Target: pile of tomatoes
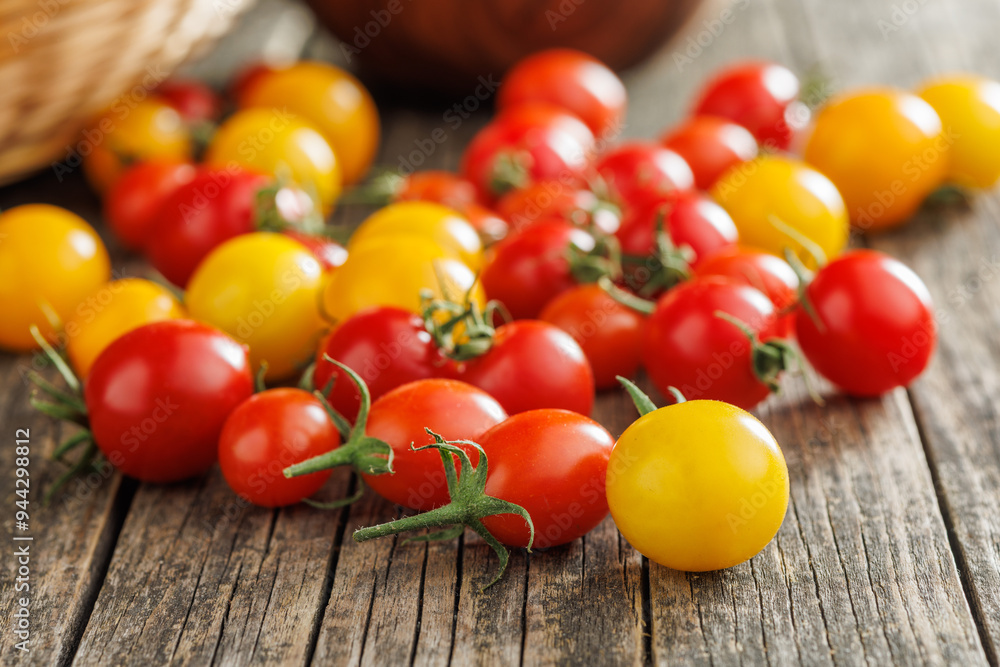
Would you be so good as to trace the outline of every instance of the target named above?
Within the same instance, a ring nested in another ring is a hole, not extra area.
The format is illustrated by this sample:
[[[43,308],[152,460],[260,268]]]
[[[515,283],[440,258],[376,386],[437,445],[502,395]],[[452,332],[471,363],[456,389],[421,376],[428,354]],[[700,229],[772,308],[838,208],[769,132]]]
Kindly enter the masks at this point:
[[[296,503],[318,492],[335,466],[351,466],[376,493],[419,514],[357,532],[357,540],[433,526],[444,539],[468,526],[486,538],[506,564],[506,546],[557,546],[583,536],[610,512],[625,537],[651,560],[686,571],[730,567],[754,555],[774,537],[788,506],[788,474],[779,446],[748,411],[778,389],[783,374],[803,356],[819,374],[849,395],[874,396],[908,384],[926,368],[937,340],[929,291],[915,274],[892,257],[870,250],[845,250],[852,229],[877,230],[904,222],[930,193],[947,183],[967,188],[993,187],[1000,173],[1000,121],[1000,84],[968,76],[928,83],[917,95],[886,88],[846,92],[811,112],[793,72],[773,63],[741,62],[706,82],[688,118],[656,140],[616,141],[626,114],[626,87],[605,65],[579,52],[555,49],[530,56],[508,72],[498,92],[496,116],[467,145],[459,172],[429,171],[381,177],[362,188],[382,195],[385,205],[355,228],[345,246],[333,241],[324,222],[344,186],[359,183],[378,144],[378,117],[367,91],[348,74],[320,62],[250,69],[233,86],[236,111],[219,123],[222,99],[198,83],[169,83],[131,108],[112,109],[90,130],[103,138],[84,164],[89,179],[105,197],[108,224],[124,245],[143,253],[165,280],[111,279],[107,252],[91,227],[67,211],[44,205],[18,207],[0,215],[0,289],[11,314],[0,327],[0,346],[19,351],[42,345],[67,380],[69,392],[36,378],[49,397],[38,408],[86,427],[68,445],[85,445],[72,470],[92,465],[98,452],[127,475],[155,483],[200,476],[216,462],[237,495],[266,507]],[[589,417],[596,391],[625,384],[642,416],[617,440]],[[629,381],[641,368],[673,405],[659,409]],[[195,136],[204,142],[203,162],[193,163]]]

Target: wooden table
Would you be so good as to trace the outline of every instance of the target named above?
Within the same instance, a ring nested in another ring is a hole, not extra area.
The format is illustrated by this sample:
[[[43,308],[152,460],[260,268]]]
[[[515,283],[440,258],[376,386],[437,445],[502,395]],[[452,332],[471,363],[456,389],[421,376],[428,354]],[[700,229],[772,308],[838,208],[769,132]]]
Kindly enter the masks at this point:
[[[45,459],[66,430],[29,410],[23,374],[30,357],[0,356],[0,411],[5,441],[0,451],[4,535],[13,533],[13,430],[31,429],[31,618],[33,637],[30,655],[18,656],[8,626],[14,603],[12,542],[0,558],[0,659],[3,663],[156,664],[165,663],[414,664],[687,663],[710,664],[997,664],[1000,645],[1000,333],[1000,198],[993,192],[965,207],[925,210],[904,230],[859,241],[901,257],[926,280],[936,300],[941,326],[941,344],[930,370],[911,387],[868,402],[845,399],[825,387],[826,407],[814,405],[798,380],[758,411],[783,447],[791,475],[791,506],[777,537],[753,560],[723,572],[687,575],[648,563],[620,537],[610,519],[575,544],[532,554],[515,553],[503,582],[480,594],[496,562],[490,549],[471,533],[454,543],[404,545],[391,539],[358,545],[349,538],[354,528],[394,517],[396,509],[370,494],[349,509],[331,512],[299,507],[275,511],[243,506],[231,494],[217,470],[192,483],[164,486],[137,484],[116,476],[74,486],[52,507],[41,509],[40,493],[62,469]],[[739,0],[721,23],[723,5],[711,5],[658,57],[626,75],[632,100],[626,136],[651,137],[678,119],[708,71],[739,57],[760,56],[786,63],[800,73],[818,65],[837,88],[867,83],[912,86],[931,73],[971,69],[1000,79],[1000,4],[992,0]],[[423,166],[454,167],[468,138],[486,119],[478,115],[452,130],[441,117],[455,100],[421,100],[417,110],[400,106],[398,97],[383,103],[385,135],[380,162],[393,168],[438,126],[448,134]],[[301,9],[267,2],[198,70],[218,79],[267,40],[252,37],[282,29],[280,47],[323,56],[338,53],[327,37],[314,37]],[[62,204],[100,225],[99,206],[76,175],[59,184],[50,172],[0,191],[0,206],[39,200]],[[600,395],[594,415],[617,435],[632,421],[633,411],[620,391]],[[345,496],[352,486],[348,474],[336,474],[324,492],[329,498]],[[129,275],[143,270],[133,257],[122,264]],[[357,221],[361,211],[341,212],[341,220]]]

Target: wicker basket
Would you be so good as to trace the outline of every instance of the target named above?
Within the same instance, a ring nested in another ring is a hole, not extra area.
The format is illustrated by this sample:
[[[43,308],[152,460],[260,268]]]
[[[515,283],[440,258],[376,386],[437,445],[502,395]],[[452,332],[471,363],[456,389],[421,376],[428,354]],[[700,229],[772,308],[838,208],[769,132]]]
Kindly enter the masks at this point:
[[[188,55],[220,36],[253,0],[0,0],[0,182],[10,181],[68,156],[81,127],[121,94],[165,76]]]

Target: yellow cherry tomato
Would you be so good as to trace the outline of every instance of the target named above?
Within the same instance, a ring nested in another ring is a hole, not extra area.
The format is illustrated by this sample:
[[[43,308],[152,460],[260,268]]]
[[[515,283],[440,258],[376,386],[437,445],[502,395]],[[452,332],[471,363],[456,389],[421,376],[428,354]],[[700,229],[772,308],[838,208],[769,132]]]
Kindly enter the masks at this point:
[[[202,261],[188,285],[186,304],[192,318],[216,326],[248,346],[250,361],[255,367],[265,361],[268,366],[266,378],[270,380],[287,378],[308,364],[326,327],[318,309],[324,275],[319,262],[301,243],[281,234],[258,232],[235,237],[215,249]]]
[[[947,179],[955,184],[968,187],[986,189],[993,187],[1000,179],[1000,82],[972,75],[960,75],[930,81],[918,92],[919,96],[931,105],[941,118],[946,139],[949,145]]]
[[[261,107],[285,109],[312,122],[328,140],[340,159],[345,184],[352,184],[362,179],[374,158],[379,142],[379,119],[375,105],[366,88],[352,76],[343,70],[325,63],[304,61],[285,68],[264,70],[240,92],[238,101],[241,108]]]
[[[833,259],[846,245],[849,234],[849,224],[844,202],[835,186],[822,174],[799,160],[775,155],[765,155],[751,162],[733,167],[720,178],[712,189],[712,195],[728,212],[737,226],[741,243],[781,256],[788,247],[808,266],[815,266],[813,255],[819,251],[828,259]]]
[[[131,106],[123,102],[116,103],[82,133],[81,144],[88,146],[90,150],[83,158],[83,170],[90,184],[100,194],[106,193],[133,162],[155,159],[191,160],[192,142],[189,129],[178,112],[156,96],[151,96]]]
[[[290,179],[308,192],[313,192],[325,213],[329,213],[342,188],[342,179],[340,163],[329,143],[310,122],[281,109],[250,109],[236,112],[218,129],[209,146],[205,158],[207,164],[220,167],[239,166]]]
[[[73,317],[66,323],[63,333],[70,361],[79,376],[86,377],[94,361],[108,345],[124,334],[140,326],[158,321],[185,317],[185,311],[173,294],[166,288],[151,281],[135,278],[126,278],[107,283],[101,286],[82,300],[75,309]]]
[[[732,567],[754,556],[770,542],[782,523],[789,501],[789,477],[783,454],[770,432],[753,415],[733,405],[713,400],[694,400],[652,411],[638,418],[620,437],[610,455],[606,483],[608,506],[618,528],[631,545],[651,560],[674,569],[686,571],[709,571]]]
[[[0,318],[0,348],[17,351],[27,351],[37,347],[29,328],[34,324],[46,338],[54,339],[56,325],[62,325],[73,315],[78,304],[89,294],[110,279],[110,264],[107,252],[100,238],[84,220],[72,213],[58,207],[41,204],[30,204],[9,209],[0,215],[0,303],[4,306]]]
[[[483,258],[483,247],[478,233],[467,220],[454,210],[438,204],[427,202],[414,201],[393,204],[379,210],[364,221],[353,233],[348,247],[349,251],[374,238],[407,235],[423,237],[455,253],[457,257],[473,269],[480,269]]]
[[[342,322],[355,313],[370,306],[395,306],[420,313],[421,290],[430,290],[435,298],[447,298],[460,303],[472,287],[471,299],[481,307],[485,305],[485,295],[472,270],[446,249],[422,237],[401,235],[370,239],[351,248],[347,261],[333,273],[324,289],[323,304],[326,316],[337,322]]]
[[[804,159],[832,180],[843,197],[853,224],[863,231],[876,231],[897,225],[908,220],[930,193],[943,183],[947,169],[948,141],[937,113],[928,103],[913,94],[886,88],[852,92],[834,99],[820,110],[804,151]]]

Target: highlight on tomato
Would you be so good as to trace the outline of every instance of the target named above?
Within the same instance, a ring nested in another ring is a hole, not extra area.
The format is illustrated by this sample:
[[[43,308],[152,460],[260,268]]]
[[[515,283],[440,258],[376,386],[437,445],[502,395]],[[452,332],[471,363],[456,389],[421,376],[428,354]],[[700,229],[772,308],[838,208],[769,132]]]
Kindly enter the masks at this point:
[[[677,190],[691,190],[695,184],[693,173],[683,158],[672,150],[652,142],[632,141],[612,149],[601,156],[593,167],[614,202],[626,208],[646,199]]]
[[[681,156],[691,169],[696,187],[701,190],[709,190],[723,173],[735,166],[752,160],[758,156],[758,142],[747,129],[725,118],[701,115],[689,118],[680,125],[668,131],[660,140],[661,144]]]
[[[189,162],[171,159],[158,159],[136,163],[128,168],[110,189],[104,200],[104,216],[115,235],[125,248],[138,251],[145,248],[150,231],[164,204],[179,187],[193,180],[197,173],[195,166]]]
[[[789,476],[782,450],[766,427],[751,414],[728,403],[712,400],[691,400],[658,409],[637,387],[626,382],[641,416],[617,439],[608,462],[606,483],[608,508],[620,532],[637,551],[660,565],[682,571],[699,572],[729,568],[746,561],[764,549],[781,527],[789,502]]]

